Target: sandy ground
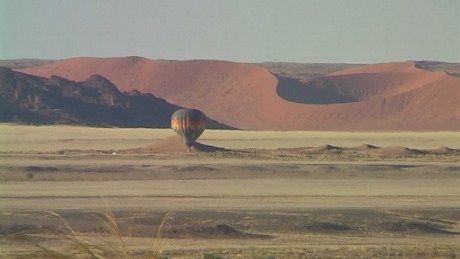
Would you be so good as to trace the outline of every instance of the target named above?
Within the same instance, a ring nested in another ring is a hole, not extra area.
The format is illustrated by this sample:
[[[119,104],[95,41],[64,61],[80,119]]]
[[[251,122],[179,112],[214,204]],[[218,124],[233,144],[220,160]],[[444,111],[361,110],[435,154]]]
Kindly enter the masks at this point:
[[[168,237],[162,240],[163,256],[174,258],[200,258],[211,255],[223,258],[360,258],[457,258],[460,254],[460,161],[458,133],[362,133],[317,133],[314,144],[303,145],[313,133],[303,132],[271,132],[211,131],[203,137],[202,144],[188,153],[170,131],[141,129],[103,129],[72,127],[27,127],[2,125],[0,142],[25,143],[18,145],[2,145],[0,157],[0,257],[12,258],[49,257],[47,253],[22,239],[14,239],[17,233],[25,233],[35,242],[52,249],[70,251],[63,237],[55,234],[64,223],[55,217],[46,216],[48,211],[58,212],[76,232],[80,239],[95,243],[105,238],[112,242],[99,218],[111,208],[127,246],[134,256],[148,258],[162,221],[167,213],[173,213],[160,233]],[[280,139],[276,148],[276,136]]]

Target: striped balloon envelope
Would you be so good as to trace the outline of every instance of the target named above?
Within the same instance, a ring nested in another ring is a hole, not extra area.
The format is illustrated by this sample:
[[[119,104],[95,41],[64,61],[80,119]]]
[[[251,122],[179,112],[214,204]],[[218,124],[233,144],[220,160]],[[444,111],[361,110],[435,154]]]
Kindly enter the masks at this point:
[[[181,109],[175,112],[174,112],[171,118],[171,127],[182,139],[182,140],[186,146],[191,147],[204,131],[206,127],[206,117],[201,111],[194,109]]]

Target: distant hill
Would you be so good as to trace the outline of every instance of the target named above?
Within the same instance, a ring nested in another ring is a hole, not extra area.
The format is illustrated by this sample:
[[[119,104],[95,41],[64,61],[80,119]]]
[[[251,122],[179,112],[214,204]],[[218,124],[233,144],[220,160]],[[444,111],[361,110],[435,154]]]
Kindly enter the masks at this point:
[[[55,75],[78,81],[85,81],[93,74],[99,74],[107,78],[123,91],[137,90],[143,93],[150,93],[175,105],[197,108],[205,112],[210,117],[233,127],[247,129],[293,130],[460,130],[460,78],[455,77],[455,64],[448,73],[438,70],[444,64],[412,61],[365,65],[338,64],[331,66],[322,64],[312,65],[285,63],[248,64],[224,61],[206,60],[173,61],[163,60],[153,60],[140,57],[121,57],[119,58],[73,58],[54,62],[46,65],[20,69],[21,72],[48,77]]]
[[[260,66],[265,68],[275,75],[285,78],[289,78],[297,80],[302,82],[306,82],[319,76],[321,76],[348,68],[362,65],[358,64],[334,63],[302,63],[280,62],[266,62],[262,63],[255,63],[254,65]]]
[[[296,79],[305,82],[313,78],[335,72],[348,68],[362,66],[368,64],[330,63],[303,63],[281,62],[266,62],[262,63],[253,63],[256,65],[264,67],[274,74],[284,77]],[[431,61],[423,60],[421,61],[414,61],[416,67],[430,71],[443,71],[452,76],[460,77],[460,63],[452,63],[436,61]]]
[[[182,107],[170,104],[165,101],[150,94],[141,93],[137,91],[125,92],[120,92],[115,85],[102,76],[93,75],[83,82],[76,82],[57,76],[45,78],[25,74],[8,69],[0,67],[0,122],[14,122],[38,124],[49,124],[53,123],[66,124],[131,127],[170,127],[170,120],[172,113]],[[210,119],[209,128],[229,128]]]
[[[459,77],[460,77],[460,63],[450,63],[434,61],[415,61],[416,67],[424,69],[431,71],[443,71],[452,76]]]
[[[54,62],[57,60],[37,59],[16,59],[12,60],[0,60],[0,67],[4,67],[14,69],[31,67],[49,64]]]

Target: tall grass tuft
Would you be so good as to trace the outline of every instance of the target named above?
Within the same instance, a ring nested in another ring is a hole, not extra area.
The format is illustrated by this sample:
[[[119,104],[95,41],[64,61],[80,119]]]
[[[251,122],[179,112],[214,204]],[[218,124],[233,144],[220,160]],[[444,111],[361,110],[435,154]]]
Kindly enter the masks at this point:
[[[127,238],[132,238],[132,236],[124,237],[120,230],[117,219],[112,210],[108,207],[105,213],[98,220],[103,224],[104,228],[108,234],[100,234],[96,241],[85,240],[82,234],[75,231],[66,220],[58,213],[51,211],[45,212],[44,218],[53,218],[57,219],[62,223],[55,229],[46,228],[41,225],[38,230],[33,231],[29,230],[24,230],[13,233],[10,237],[17,241],[25,241],[34,245],[44,254],[46,258],[101,258],[99,259],[111,258],[130,259],[135,257],[135,252],[129,249]],[[168,212],[163,218],[157,232],[152,244],[151,258],[158,259],[163,257],[163,253],[168,232],[165,228],[172,219],[172,213]],[[45,235],[52,236],[66,244],[65,248],[57,249],[53,249],[42,244],[33,237],[39,235]]]
[[[163,231],[163,229],[168,223],[172,218],[173,215],[172,212],[168,212],[163,218],[158,230],[156,238],[154,240],[152,250],[153,254],[153,258],[162,258],[163,248],[164,250],[165,245],[165,241],[167,237],[168,231]],[[162,233],[164,233],[164,235],[162,238]]]

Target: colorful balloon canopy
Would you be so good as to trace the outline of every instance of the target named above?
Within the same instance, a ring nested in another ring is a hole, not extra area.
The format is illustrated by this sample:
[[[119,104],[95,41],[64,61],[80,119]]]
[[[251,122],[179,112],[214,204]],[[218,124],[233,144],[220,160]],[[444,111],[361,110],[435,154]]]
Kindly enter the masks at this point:
[[[201,111],[194,109],[181,109],[175,112],[174,112],[171,118],[171,127],[182,139],[184,143],[189,147],[191,147],[206,128],[206,117]]]

